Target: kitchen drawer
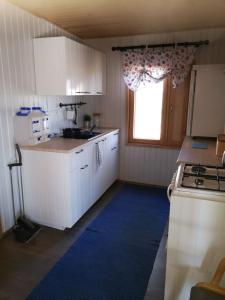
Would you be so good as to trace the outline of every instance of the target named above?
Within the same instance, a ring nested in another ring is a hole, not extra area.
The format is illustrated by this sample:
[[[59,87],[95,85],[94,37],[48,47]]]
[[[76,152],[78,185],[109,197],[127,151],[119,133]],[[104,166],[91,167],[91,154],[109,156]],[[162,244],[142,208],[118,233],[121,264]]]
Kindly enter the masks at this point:
[[[90,146],[88,146],[84,145],[86,146],[77,147],[73,153],[71,154],[70,161],[70,169],[73,170],[79,168],[81,168],[88,164],[90,160]]]

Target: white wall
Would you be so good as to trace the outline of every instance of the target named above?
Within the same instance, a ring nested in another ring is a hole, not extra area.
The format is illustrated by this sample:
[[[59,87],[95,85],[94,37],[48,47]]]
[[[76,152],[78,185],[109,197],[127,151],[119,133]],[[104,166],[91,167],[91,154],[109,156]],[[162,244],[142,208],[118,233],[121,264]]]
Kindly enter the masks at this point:
[[[12,225],[12,211],[9,172],[7,164],[15,159],[15,155],[13,135],[13,117],[20,106],[24,105],[29,106],[39,105],[50,112],[51,126],[52,131],[58,132],[62,128],[71,125],[64,118],[62,110],[58,106],[59,102],[69,102],[80,101],[80,97],[52,97],[40,97],[35,94],[35,87],[34,68],[32,39],[35,37],[63,35],[78,40],[70,34],[50,23],[32,15],[2,0],[0,0],[0,214],[3,224],[4,231]],[[16,198],[18,203],[18,196],[16,192]],[[15,191],[17,186],[15,180]]]
[[[91,40],[85,40],[88,44],[93,46],[97,49],[104,51],[107,55],[107,65],[108,69],[107,74],[107,88],[108,86],[107,96],[91,100],[96,103],[91,106],[103,115],[102,122],[103,126],[120,127],[122,132],[121,147],[121,152],[120,175],[121,179],[150,184],[162,185],[166,186],[170,181],[173,173],[176,168],[176,159],[180,150],[141,147],[125,145],[127,141],[126,134],[126,104],[125,85],[122,76],[120,60],[120,53],[111,51],[111,46],[120,46],[161,43],[193,41],[209,39],[210,45],[199,48],[196,60],[196,64],[204,64],[225,63],[225,28],[220,29],[210,29],[184,32],[157,34],[142,35],[136,36],[112,38],[108,38]]]

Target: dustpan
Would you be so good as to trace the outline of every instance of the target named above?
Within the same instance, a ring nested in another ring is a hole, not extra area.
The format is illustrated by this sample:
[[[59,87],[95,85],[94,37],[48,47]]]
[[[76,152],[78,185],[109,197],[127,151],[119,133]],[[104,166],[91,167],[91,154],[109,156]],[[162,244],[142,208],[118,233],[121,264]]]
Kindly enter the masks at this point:
[[[19,160],[20,161],[9,164],[8,165],[10,172],[11,189],[12,199],[12,203],[14,222],[13,231],[15,235],[16,240],[23,243],[27,243],[28,242],[37,235],[41,228],[40,225],[28,219],[25,215],[24,201],[23,188],[22,174],[21,170],[22,162],[22,157],[20,149],[18,144],[16,144],[16,149],[18,154],[18,158]],[[20,168],[19,173],[20,183],[19,181],[21,192],[20,194],[19,192],[20,198],[20,215],[17,220],[15,209],[14,191],[13,187],[12,168],[14,167],[18,167]]]

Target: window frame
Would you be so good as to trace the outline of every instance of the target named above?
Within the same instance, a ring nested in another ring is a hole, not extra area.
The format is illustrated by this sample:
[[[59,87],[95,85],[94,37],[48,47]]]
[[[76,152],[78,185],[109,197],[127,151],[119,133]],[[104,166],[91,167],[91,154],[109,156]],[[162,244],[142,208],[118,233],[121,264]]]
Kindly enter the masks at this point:
[[[133,137],[134,115],[134,92],[127,88],[127,145],[134,146],[154,147],[163,148],[180,148],[182,144],[186,131],[187,123],[188,103],[189,93],[190,77],[189,75],[185,82],[184,86],[186,95],[183,100],[184,109],[181,128],[183,135],[178,143],[172,141],[169,130],[169,125],[173,120],[173,116],[170,111],[171,107],[171,103],[173,95],[173,91],[172,82],[170,77],[164,78],[163,95],[162,111],[161,130],[161,140],[156,140],[136,139]]]

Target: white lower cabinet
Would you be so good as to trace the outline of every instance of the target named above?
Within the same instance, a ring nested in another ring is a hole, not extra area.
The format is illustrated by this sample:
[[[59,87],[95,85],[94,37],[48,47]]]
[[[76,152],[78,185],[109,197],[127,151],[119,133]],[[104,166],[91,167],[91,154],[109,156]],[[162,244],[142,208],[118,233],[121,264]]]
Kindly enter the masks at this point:
[[[118,178],[119,166],[119,132],[118,132],[111,134],[109,140],[108,155],[108,159],[109,163],[107,169],[108,167],[108,178],[109,182],[113,182]]]
[[[107,137],[102,137],[104,138],[97,139],[92,145],[93,168],[92,172],[93,174],[93,189],[94,203],[100,197],[107,188],[106,185],[105,166],[107,162],[106,161],[106,151],[107,141]],[[97,145],[99,144],[101,151],[102,162],[100,166],[97,163]]]
[[[71,202],[70,200],[71,206],[71,223],[72,225],[89,209],[92,204],[91,202],[92,180],[91,171],[92,167],[92,163],[90,155],[90,146],[86,146],[76,153],[76,151],[74,155],[79,155],[75,159],[79,160],[79,164],[73,169],[71,170],[69,175],[70,179],[70,190],[71,192],[70,196]],[[83,157],[79,158],[79,156],[80,155]],[[82,153],[79,151],[83,150]]]
[[[93,164],[93,185],[94,195],[95,201],[105,192],[118,177],[119,167],[119,131],[117,131],[98,139],[94,142],[92,146]],[[96,150],[97,144],[101,144],[100,148],[101,150],[102,162],[100,166],[97,165]]]
[[[119,161],[119,130],[105,135],[88,143],[84,146],[78,147],[71,153],[60,153],[29,150],[22,150],[23,165],[22,169],[24,190],[25,212],[28,217],[40,224],[59,229],[71,228],[92,205],[93,205],[118,177]],[[97,167],[96,154],[96,143],[102,142],[102,164]]]

